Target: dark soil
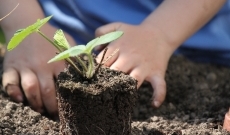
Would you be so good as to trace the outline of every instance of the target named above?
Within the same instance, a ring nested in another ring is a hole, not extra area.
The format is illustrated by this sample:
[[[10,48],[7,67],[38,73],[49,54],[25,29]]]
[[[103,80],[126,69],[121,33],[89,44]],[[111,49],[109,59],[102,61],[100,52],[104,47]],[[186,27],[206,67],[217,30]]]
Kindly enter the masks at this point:
[[[175,56],[171,59],[166,76],[167,86],[167,96],[163,105],[158,109],[154,109],[150,107],[152,88],[148,83],[144,83],[139,90],[139,97],[137,105],[134,109],[132,127],[132,134],[137,135],[229,135],[230,133],[222,129],[223,120],[225,114],[229,108],[230,100],[230,70],[229,68],[208,64],[201,64],[192,62],[182,57]],[[28,107],[9,101],[7,96],[2,93],[0,95],[0,135],[57,135],[59,130],[59,122],[55,122],[33,111]]]
[[[57,84],[58,88],[57,90],[59,111],[60,125],[60,129],[63,135],[126,135],[131,135],[131,115],[136,102],[137,96],[137,81],[129,76],[119,71],[111,70],[109,68],[101,67],[95,75],[90,79],[83,77],[77,73],[75,69],[70,66],[64,70],[66,71],[60,73],[58,77]]]

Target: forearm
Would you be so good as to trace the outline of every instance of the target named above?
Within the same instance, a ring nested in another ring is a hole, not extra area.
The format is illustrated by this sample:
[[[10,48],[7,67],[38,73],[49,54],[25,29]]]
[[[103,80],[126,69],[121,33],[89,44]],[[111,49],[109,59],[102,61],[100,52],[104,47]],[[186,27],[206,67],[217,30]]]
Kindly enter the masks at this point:
[[[0,0],[0,17],[2,17],[9,13],[19,2],[19,5],[14,12],[13,12],[7,17],[0,22],[2,28],[7,37],[11,37],[14,32],[19,29],[24,28],[35,22],[36,22],[37,19],[42,18],[44,17],[43,13],[37,1],[38,0]]]
[[[144,20],[142,24],[150,29],[152,28],[156,28],[163,33],[167,42],[172,45],[174,49],[175,49],[204,25],[216,14],[226,1],[227,0],[165,0],[153,13],[149,15],[149,17]]]

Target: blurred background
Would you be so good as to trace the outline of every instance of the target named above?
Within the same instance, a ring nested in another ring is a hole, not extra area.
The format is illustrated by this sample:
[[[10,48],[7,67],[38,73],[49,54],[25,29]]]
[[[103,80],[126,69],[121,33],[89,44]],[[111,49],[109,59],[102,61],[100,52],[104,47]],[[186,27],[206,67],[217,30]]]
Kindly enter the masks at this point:
[[[5,37],[1,28],[0,29],[0,57],[3,57],[6,49],[6,44]]]
[[[5,44],[5,39],[2,29],[0,27],[0,44]]]

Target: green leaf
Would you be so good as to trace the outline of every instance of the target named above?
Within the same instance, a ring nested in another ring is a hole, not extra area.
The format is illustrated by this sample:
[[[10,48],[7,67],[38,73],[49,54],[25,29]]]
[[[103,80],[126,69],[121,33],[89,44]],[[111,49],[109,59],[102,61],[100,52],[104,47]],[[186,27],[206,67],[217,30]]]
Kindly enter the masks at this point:
[[[13,34],[16,35],[25,29],[19,29]]]
[[[105,44],[111,42],[115,40],[124,34],[123,33],[122,31],[113,31],[115,32],[111,32],[96,38],[92,40],[88,43],[87,42],[85,53],[86,53],[90,54],[92,51],[94,47]]]
[[[85,49],[85,45],[80,45],[72,47],[67,50],[64,51],[60,53],[50,60],[47,62],[49,63],[61,60],[66,59],[70,57],[78,56],[79,54],[83,53],[83,52]]]
[[[70,46],[62,30],[60,29],[58,30],[57,30],[54,36],[54,43],[55,43],[61,48],[64,50],[66,50],[70,48]]]
[[[32,33],[35,32],[41,28],[45,23],[49,21],[52,16],[48,16],[50,17],[47,17],[41,20],[38,19],[37,22],[27,27],[28,28],[18,30],[11,39],[9,43],[8,42],[7,50],[9,51],[15,48],[19,44],[28,36]]]

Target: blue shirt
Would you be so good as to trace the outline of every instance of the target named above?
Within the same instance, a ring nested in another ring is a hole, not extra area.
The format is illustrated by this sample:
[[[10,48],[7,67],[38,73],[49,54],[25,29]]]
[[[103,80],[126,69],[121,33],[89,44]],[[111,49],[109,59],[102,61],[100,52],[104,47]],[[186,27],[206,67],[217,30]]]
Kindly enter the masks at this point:
[[[94,33],[97,28],[103,25],[113,22],[122,22],[130,24],[138,25],[152,12],[159,6],[163,0],[39,0],[40,3],[46,15],[53,15],[51,22],[53,25],[64,30],[74,37],[78,44],[84,44],[93,38],[94,38]],[[211,62],[219,64],[230,65],[230,0],[227,0],[225,4],[221,9],[209,22],[186,41],[183,44],[180,48],[178,48],[175,54],[182,54],[194,60],[199,61]]]

